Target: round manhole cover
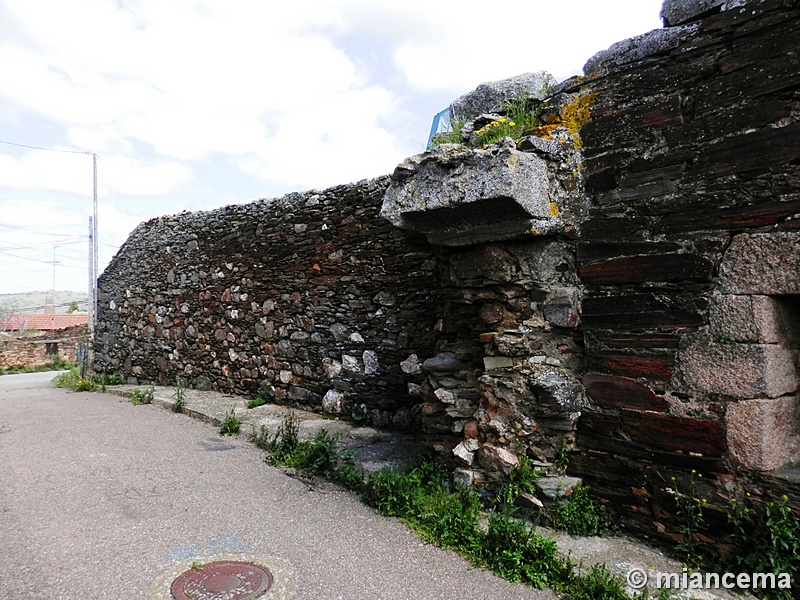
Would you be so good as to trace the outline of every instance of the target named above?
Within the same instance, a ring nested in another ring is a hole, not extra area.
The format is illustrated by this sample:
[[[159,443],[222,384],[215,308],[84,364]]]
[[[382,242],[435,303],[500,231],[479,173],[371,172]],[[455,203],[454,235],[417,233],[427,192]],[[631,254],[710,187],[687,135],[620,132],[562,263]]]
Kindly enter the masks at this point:
[[[272,574],[265,568],[248,562],[226,561],[218,561],[205,564],[200,568],[193,568],[183,573],[175,579],[171,586],[170,591],[175,600],[242,600],[260,597],[270,588],[273,582]]]

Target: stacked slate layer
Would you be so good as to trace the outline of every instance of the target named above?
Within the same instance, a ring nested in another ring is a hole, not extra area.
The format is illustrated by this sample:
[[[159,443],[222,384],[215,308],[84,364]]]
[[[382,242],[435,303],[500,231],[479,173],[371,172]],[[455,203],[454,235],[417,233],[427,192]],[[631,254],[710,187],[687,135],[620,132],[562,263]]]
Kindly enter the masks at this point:
[[[730,499],[745,491],[768,498],[787,493],[793,506],[800,504],[796,479],[772,473],[800,459],[798,365],[800,306],[800,21],[797,1],[764,0],[717,12],[706,6],[700,18],[617,45],[586,64],[586,80],[573,82],[574,88],[596,93],[590,120],[582,130],[585,185],[591,208],[577,244],[577,267],[583,288],[582,321],[587,367],[583,379],[591,404],[578,421],[580,452],[571,468],[620,513],[626,526],[637,533],[681,541],[676,525],[674,491],[688,491],[692,469],[704,475],[697,495],[708,500],[709,536],[722,532]],[[747,483],[756,472],[758,484]]]
[[[413,354],[431,356],[437,318],[434,287],[436,263],[427,244],[393,227],[377,215],[388,178],[380,178],[321,191],[290,194],[282,198],[230,206],[207,212],[188,212],[144,222],[133,233],[101,277],[95,367],[100,373],[122,372],[130,383],[174,385],[178,377],[191,387],[251,396],[262,393],[272,400],[388,427],[409,428],[419,421],[419,402],[407,394],[407,385],[415,376],[403,373],[399,364]]]

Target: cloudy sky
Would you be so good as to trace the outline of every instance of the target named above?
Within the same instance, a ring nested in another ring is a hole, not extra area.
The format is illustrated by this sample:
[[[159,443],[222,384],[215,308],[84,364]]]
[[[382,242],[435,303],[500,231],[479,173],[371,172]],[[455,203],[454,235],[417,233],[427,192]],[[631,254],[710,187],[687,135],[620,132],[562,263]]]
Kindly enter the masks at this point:
[[[52,289],[54,266],[56,290],[87,289],[87,236],[93,186],[92,152],[98,156],[100,272],[137,224],[154,216],[215,207],[314,188],[320,189],[391,172],[404,157],[423,151],[433,115],[479,83],[539,70],[548,71],[559,81],[578,73],[589,56],[615,42],[660,27],[660,0],[523,0],[492,4],[445,0],[167,0],[0,0],[0,294]]]

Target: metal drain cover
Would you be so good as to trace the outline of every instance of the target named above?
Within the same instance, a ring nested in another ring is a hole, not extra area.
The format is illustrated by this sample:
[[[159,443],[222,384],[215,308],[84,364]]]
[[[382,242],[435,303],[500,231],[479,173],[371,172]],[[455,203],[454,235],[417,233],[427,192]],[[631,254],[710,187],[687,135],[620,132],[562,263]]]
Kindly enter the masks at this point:
[[[217,561],[205,564],[200,568],[193,568],[183,573],[174,580],[170,589],[172,596],[177,600],[243,600],[261,597],[273,584],[273,575],[265,568],[248,562],[226,561]]]

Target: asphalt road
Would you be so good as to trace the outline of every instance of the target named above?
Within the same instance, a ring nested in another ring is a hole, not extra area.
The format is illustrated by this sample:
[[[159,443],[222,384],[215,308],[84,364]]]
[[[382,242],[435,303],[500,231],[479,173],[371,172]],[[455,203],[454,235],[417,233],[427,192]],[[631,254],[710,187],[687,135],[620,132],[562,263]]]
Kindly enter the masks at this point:
[[[77,599],[84,600],[158,598],[164,580],[168,583],[192,561],[207,561],[224,556],[258,557],[275,571],[277,585],[266,598],[290,597],[315,600],[440,599],[490,599],[555,598],[551,593],[509,584],[485,571],[472,568],[456,554],[424,544],[400,522],[377,515],[352,494],[332,488],[315,489],[263,463],[263,454],[243,438],[221,438],[214,426],[153,406],[136,406],[114,395],[62,391],[51,385],[52,373],[0,376],[0,600]]]

